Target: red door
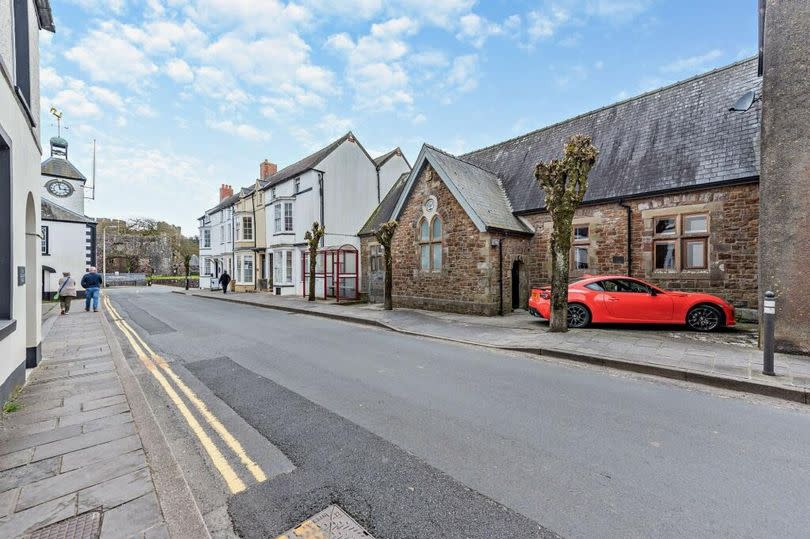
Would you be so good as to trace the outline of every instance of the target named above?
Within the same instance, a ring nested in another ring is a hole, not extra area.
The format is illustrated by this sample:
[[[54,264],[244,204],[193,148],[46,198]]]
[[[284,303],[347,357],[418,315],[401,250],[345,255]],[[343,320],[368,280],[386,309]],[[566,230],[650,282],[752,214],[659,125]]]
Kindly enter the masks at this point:
[[[666,294],[657,291],[653,295],[653,289],[643,283],[630,279],[613,279],[600,282],[605,291],[602,295],[606,310],[610,316],[618,321],[657,322],[668,322],[672,320],[674,304],[672,298]]]

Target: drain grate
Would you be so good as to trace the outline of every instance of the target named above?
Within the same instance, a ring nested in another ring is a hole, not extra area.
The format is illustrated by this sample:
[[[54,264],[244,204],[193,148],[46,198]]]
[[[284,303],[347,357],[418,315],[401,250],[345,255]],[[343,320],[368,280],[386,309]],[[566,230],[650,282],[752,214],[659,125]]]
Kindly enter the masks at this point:
[[[61,521],[50,525],[35,531],[30,535],[30,539],[95,539],[99,537],[101,518],[101,513],[97,511],[90,511]]]
[[[337,505],[331,505],[294,528],[281,535],[276,539],[374,539],[369,533]]]

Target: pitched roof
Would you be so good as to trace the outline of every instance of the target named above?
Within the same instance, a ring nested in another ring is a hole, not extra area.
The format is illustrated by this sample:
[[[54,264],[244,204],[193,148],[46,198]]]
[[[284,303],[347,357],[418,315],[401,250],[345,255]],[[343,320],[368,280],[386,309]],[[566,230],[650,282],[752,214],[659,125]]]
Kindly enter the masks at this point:
[[[381,225],[391,220],[393,212],[408,179],[409,173],[403,173],[396,181],[371,215],[358,234],[360,236],[373,234]]]
[[[301,174],[314,168],[345,141],[349,139],[350,137],[356,139],[352,133],[349,132],[344,135],[323,148],[280,170],[268,178],[268,183],[263,189],[269,188]]]
[[[396,147],[390,151],[373,159],[374,163],[378,169],[394,156],[399,155],[403,157],[407,164],[407,160],[399,147]]]
[[[85,223],[95,223],[96,221],[91,218],[63,207],[49,200],[42,198],[41,201],[41,219],[51,221],[61,221]]]
[[[50,157],[41,164],[41,173],[44,175],[52,176],[69,179],[73,179],[81,181],[87,181],[86,177],[71,163],[66,159],[58,157]]]
[[[465,161],[429,145],[423,145],[416,163],[399,198],[393,214],[395,218],[399,216],[415,182],[425,165],[429,163],[440,176],[448,188],[479,230],[484,231],[490,229],[508,230],[524,233],[532,233],[531,229],[515,216],[499,179],[492,173],[474,164]]]
[[[589,186],[584,201],[597,201],[676,189],[691,188],[723,182],[753,178],[759,176],[759,137],[761,102],[757,101],[747,112],[729,112],[729,108],[745,91],[754,90],[760,95],[761,80],[757,75],[757,59],[753,58],[587,113],[507,141],[463,155],[462,159],[485,168],[500,178],[515,211],[537,210],[543,208],[543,194],[533,174],[536,162],[561,156],[565,141],[574,134],[589,134],[601,154],[589,176]]]

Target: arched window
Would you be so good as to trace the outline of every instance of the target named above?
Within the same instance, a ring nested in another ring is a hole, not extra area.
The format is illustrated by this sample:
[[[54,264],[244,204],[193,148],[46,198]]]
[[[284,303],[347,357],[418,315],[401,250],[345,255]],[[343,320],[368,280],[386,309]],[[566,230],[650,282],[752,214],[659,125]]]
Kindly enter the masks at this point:
[[[429,222],[427,218],[422,218],[419,224],[420,264],[421,271],[439,271],[442,267],[442,222],[439,216],[434,216]]]

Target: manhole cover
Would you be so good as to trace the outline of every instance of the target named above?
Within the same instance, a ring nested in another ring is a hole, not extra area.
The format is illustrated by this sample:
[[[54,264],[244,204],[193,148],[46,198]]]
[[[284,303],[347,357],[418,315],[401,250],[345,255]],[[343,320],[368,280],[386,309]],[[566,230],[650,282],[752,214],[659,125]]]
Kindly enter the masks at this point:
[[[371,535],[339,507],[335,505],[330,506],[278,537],[278,539],[374,539]]]
[[[97,511],[91,511],[61,521],[50,525],[35,531],[30,535],[30,539],[93,539],[98,538],[100,529],[101,517],[101,513]]]

